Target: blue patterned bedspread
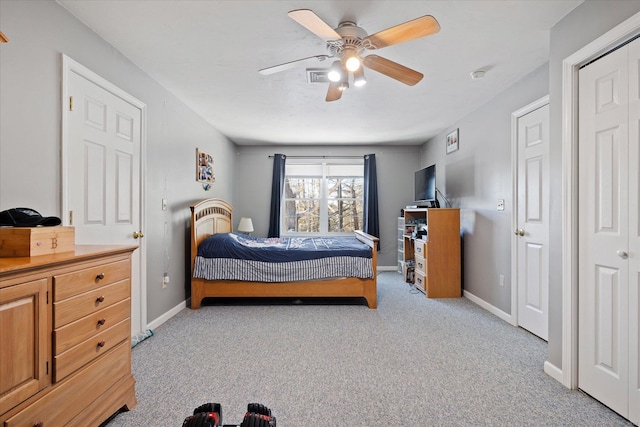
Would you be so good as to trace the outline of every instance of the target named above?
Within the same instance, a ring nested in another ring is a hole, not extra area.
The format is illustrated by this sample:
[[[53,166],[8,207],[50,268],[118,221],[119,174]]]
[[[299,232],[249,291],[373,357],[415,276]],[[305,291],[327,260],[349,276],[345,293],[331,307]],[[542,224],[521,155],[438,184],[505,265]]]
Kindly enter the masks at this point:
[[[371,248],[366,244],[359,241],[354,237],[296,237],[274,238],[260,238],[234,233],[220,233],[207,237],[199,246],[197,255],[206,258],[229,258],[270,262],[284,262],[317,259],[328,257],[346,256],[368,258],[372,257]]]

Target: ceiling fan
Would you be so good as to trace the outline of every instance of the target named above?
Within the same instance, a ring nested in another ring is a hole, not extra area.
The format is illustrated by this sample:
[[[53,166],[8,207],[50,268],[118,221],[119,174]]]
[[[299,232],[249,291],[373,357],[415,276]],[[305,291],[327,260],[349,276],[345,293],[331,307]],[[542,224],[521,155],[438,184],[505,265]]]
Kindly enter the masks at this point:
[[[427,15],[386,29],[371,35],[351,21],[341,22],[335,30],[311,10],[307,9],[299,9],[288,12],[288,16],[325,41],[327,46],[328,54],[309,57],[258,70],[261,75],[268,75],[295,67],[311,65],[332,58],[336,58],[328,72],[327,76],[330,82],[326,98],[328,102],[340,99],[343,91],[349,87],[349,78],[351,74],[354,86],[360,86],[366,83],[363,70],[363,66],[383,74],[408,85],[413,86],[423,78],[423,74],[400,64],[374,54],[363,55],[368,50],[373,50],[400,43],[437,33],[440,29],[439,23],[433,16]]]

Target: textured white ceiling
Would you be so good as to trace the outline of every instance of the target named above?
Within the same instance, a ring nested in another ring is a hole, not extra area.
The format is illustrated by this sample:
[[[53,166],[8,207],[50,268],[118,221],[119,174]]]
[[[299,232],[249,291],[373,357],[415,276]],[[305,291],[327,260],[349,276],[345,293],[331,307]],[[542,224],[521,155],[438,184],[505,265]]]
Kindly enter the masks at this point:
[[[548,60],[550,28],[583,0],[367,1],[164,0],[58,0],[58,2],[237,144],[420,144],[479,107]],[[333,28],[345,20],[352,20],[371,34],[424,15],[433,15],[442,27],[437,34],[381,49],[377,54],[423,73],[425,78],[412,88],[371,70],[366,71],[368,84],[361,88],[349,88],[337,102],[325,102],[327,84],[308,84],[304,67],[266,76],[258,74],[259,69],[327,52],[323,41],[287,16],[288,10],[310,8]],[[488,70],[485,79],[471,80],[470,72],[480,68]]]

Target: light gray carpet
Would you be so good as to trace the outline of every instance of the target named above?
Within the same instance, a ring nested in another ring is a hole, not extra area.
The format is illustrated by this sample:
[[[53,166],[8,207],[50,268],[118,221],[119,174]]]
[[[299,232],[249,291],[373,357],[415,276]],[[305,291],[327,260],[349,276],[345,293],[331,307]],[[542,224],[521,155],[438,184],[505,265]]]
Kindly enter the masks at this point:
[[[206,402],[222,403],[224,422],[240,424],[248,402],[259,402],[271,408],[280,427],[333,426],[620,426],[631,424],[585,394],[567,389],[542,372],[548,345],[538,338],[501,320],[465,299],[426,299],[423,294],[412,294],[396,272],[385,272],[378,275],[378,310],[370,310],[365,305],[323,304],[306,300],[301,303],[260,304],[250,301],[243,305],[214,305],[195,310],[186,309],[156,330],[154,335],[132,349],[138,404],[131,412],[118,414],[108,426],[179,426],[195,407]]]

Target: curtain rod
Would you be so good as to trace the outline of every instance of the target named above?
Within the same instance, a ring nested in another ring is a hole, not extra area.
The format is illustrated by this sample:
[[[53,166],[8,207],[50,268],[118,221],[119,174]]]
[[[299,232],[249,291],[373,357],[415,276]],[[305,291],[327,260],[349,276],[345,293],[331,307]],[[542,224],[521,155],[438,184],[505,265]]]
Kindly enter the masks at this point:
[[[310,159],[314,159],[318,158],[325,159],[350,159],[352,158],[357,159],[361,159],[365,157],[365,155],[355,156],[356,155],[348,156],[324,156],[326,155],[320,156],[293,156],[285,155],[285,157],[289,158]],[[275,156],[273,155],[269,155],[268,158],[272,158]]]

